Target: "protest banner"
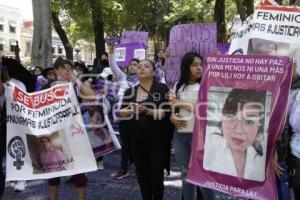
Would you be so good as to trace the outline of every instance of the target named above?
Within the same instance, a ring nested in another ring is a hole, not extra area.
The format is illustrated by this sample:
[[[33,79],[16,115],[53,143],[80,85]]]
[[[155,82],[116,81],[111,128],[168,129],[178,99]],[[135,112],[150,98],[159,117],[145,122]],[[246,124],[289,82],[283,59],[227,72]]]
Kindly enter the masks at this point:
[[[187,180],[191,183],[232,195],[252,199],[276,199],[277,192],[274,177],[273,156],[277,136],[282,133],[285,121],[289,91],[292,75],[292,63],[288,57],[259,56],[217,55],[206,57],[207,66],[202,78],[199,96],[199,103],[196,116],[190,165]]]
[[[146,52],[145,47],[143,43],[128,43],[124,44],[118,44],[115,50],[116,61],[119,67],[124,67],[128,66],[130,62],[133,58],[138,58],[136,59],[142,60],[146,58]]]
[[[276,55],[293,57],[300,49],[300,42],[299,38],[300,34],[300,7],[271,6],[269,1],[266,1],[267,4],[262,4],[255,10],[254,14],[247,18],[245,21],[233,29],[235,30],[229,51],[229,54],[272,55]]]
[[[105,114],[103,110],[105,110],[104,105],[100,103],[91,102],[87,109],[83,110],[82,111],[83,120],[86,128],[87,132],[93,151],[96,158],[112,152],[116,150],[121,148],[117,138],[115,134],[111,133],[111,131],[109,131],[108,124],[106,124],[111,122],[109,121],[107,122],[105,118]],[[85,106],[87,105],[86,103]]]
[[[122,34],[121,40],[121,44],[136,43],[140,43],[144,45],[144,47],[145,49],[148,45],[148,32],[134,31],[124,31]]]
[[[106,44],[108,45],[112,45],[115,44],[113,45],[118,44],[122,41],[121,40],[119,37],[114,37],[116,38],[109,38],[105,40]]]
[[[109,131],[112,134],[119,134],[119,129],[118,122],[116,122],[114,115],[115,108],[119,100],[119,96],[118,95],[120,87],[118,83],[116,82],[109,81],[105,80],[97,80],[92,86],[92,87],[96,94],[96,98],[99,103],[99,99],[102,102],[101,105],[104,109],[107,112],[104,112],[105,118],[106,123]]]
[[[177,81],[179,80],[181,59],[186,53],[191,51],[198,53],[203,57],[208,54],[212,53],[217,46],[217,31],[215,23],[200,23],[198,24],[184,24],[173,26],[170,32],[169,44],[168,49],[169,47],[169,55],[166,61],[167,70],[166,76],[167,83],[170,87]]]
[[[6,165],[6,178],[8,181],[13,180],[22,180],[45,179],[56,177],[73,175],[97,170],[95,159],[91,147],[83,122],[81,113],[73,87],[71,83],[62,83],[43,91],[32,93],[27,93],[13,84],[7,86],[5,92],[7,104],[7,142]]]

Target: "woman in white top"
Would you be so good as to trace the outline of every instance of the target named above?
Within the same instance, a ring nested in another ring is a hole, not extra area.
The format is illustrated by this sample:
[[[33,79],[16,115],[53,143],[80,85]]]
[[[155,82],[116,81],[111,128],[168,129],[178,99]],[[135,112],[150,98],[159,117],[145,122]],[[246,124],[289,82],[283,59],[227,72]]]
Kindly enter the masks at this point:
[[[192,143],[192,135],[195,117],[194,114],[198,98],[198,93],[200,86],[200,81],[203,69],[202,64],[202,57],[196,53],[190,52],[185,54],[181,62],[181,71],[180,78],[178,82],[175,87],[177,92],[169,95],[169,99],[170,103],[177,112],[171,116],[171,120],[177,129],[174,135],[173,143],[175,151],[175,157],[177,162],[181,169],[183,186],[182,188],[183,192],[182,193],[185,200],[191,200],[195,199],[196,187],[193,185],[185,181],[188,169],[188,164],[190,159],[190,155]]]

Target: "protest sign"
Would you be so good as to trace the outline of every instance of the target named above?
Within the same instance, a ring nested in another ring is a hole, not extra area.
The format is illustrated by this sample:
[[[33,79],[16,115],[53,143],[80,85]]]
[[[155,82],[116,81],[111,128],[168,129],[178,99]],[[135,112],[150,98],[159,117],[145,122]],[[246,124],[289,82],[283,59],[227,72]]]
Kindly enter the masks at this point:
[[[117,138],[116,139],[116,135],[111,133],[108,128],[107,122],[105,119],[105,113],[102,111],[106,109],[102,106],[106,106],[101,103],[91,103],[82,113],[84,123],[87,130],[87,133],[92,147],[95,157],[99,157],[112,152],[118,149],[120,149],[120,145]]]
[[[115,50],[115,55],[117,64],[121,67],[125,67],[129,65],[130,61],[134,58],[136,58],[140,60],[142,60],[146,58],[146,53],[144,44],[140,43],[128,43],[124,44],[118,44]]]
[[[172,86],[175,82],[179,80],[181,59],[188,52],[194,52],[199,53],[202,57],[209,54],[214,52],[213,51],[217,46],[217,32],[215,23],[204,23],[200,24],[185,24],[173,26],[170,32],[169,47],[169,56],[166,61],[167,70],[166,77],[168,86]]]
[[[274,177],[274,170],[272,162],[272,155],[278,135],[282,133],[285,121],[285,117],[292,74],[292,62],[286,57],[258,56],[239,56],[217,55],[206,57],[207,66],[202,78],[199,96],[199,103],[195,121],[190,168],[187,180],[191,183],[223,192],[231,195],[253,199],[276,199],[277,192]]]
[[[145,48],[148,46],[148,32],[134,31],[124,31],[122,34],[121,40],[121,44],[135,43],[139,43],[143,44]]]
[[[56,177],[72,175],[96,170],[97,168],[94,156],[91,147],[83,122],[81,113],[73,87],[71,83],[59,84],[41,92],[27,93],[12,83],[6,87],[7,115],[7,142],[6,165],[6,180],[22,180],[45,179]]]
[[[265,6],[263,4],[255,10],[254,14],[249,17],[241,24],[234,28],[235,31],[231,43],[229,54],[239,54],[266,55],[276,55],[293,57],[295,53],[299,51],[300,47],[300,42],[299,38],[300,34],[300,7]],[[299,65],[300,63],[296,63]]]
[[[119,129],[118,124],[115,120],[114,115],[115,108],[119,100],[118,92],[119,92],[120,87],[118,83],[116,82],[109,81],[105,80],[97,80],[92,86],[92,87],[96,94],[96,99],[102,101],[101,106],[106,108],[105,109],[105,119],[108,129],[111,134],[119,134]]]
[[[116,38],[110,38],[105,40],[106,44],[108,45],[119,44],[121,40],[120,39],[119,37],[114,37]]]

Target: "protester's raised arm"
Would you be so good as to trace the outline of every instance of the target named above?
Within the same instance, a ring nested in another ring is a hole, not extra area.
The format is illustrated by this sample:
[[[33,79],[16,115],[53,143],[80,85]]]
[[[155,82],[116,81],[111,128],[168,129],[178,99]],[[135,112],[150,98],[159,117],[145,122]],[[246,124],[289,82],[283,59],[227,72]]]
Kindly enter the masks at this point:
[[[109,49],[108,56],[110,67],[113,73],[116,78],[117,81],[125,81],[127,80],[127,76],[126,75],[119,67],[116,62],[114,51],[114,46],[110,46]]]

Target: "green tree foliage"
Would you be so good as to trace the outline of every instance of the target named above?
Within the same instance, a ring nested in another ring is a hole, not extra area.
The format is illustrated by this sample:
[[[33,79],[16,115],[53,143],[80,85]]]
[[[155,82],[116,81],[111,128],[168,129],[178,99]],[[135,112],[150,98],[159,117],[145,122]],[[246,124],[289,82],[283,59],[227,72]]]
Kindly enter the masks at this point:
[[[213,21],[214,1],[210,0],[203,1],[185,0],[170,0],[171,5],[171,9],[170,13],[166,16],[165,17],[166,22],[167,22],[172,25],[184,23],[201,22],[211,22]]]
[[[94,41],[94,29],[91,5],[89,2],[99,3],[101,6],[101,15],[103,22],[104,30],[107,38],[120,36],[123,30],[137,30],[149,32],[150,37],[156,45],[157,50],[159,47],[159,41],[168,41],[169,31],[173,25],[185,23],[199,23],[216,21],[219,26],[218,41],[226,41],[233,21],[237,15],[243,20],[253,13],[255,6],[261,0],[195,0],[108,0],[53,0],[53,9],[58,9],[60,14],[61,23],[65,29],[73,46],[78,40],[83,39],[92,42]],[[287,5],[295,2],[297,0],[277,0],[277,2]],[[219,2],[222,2],[221,7]]]

